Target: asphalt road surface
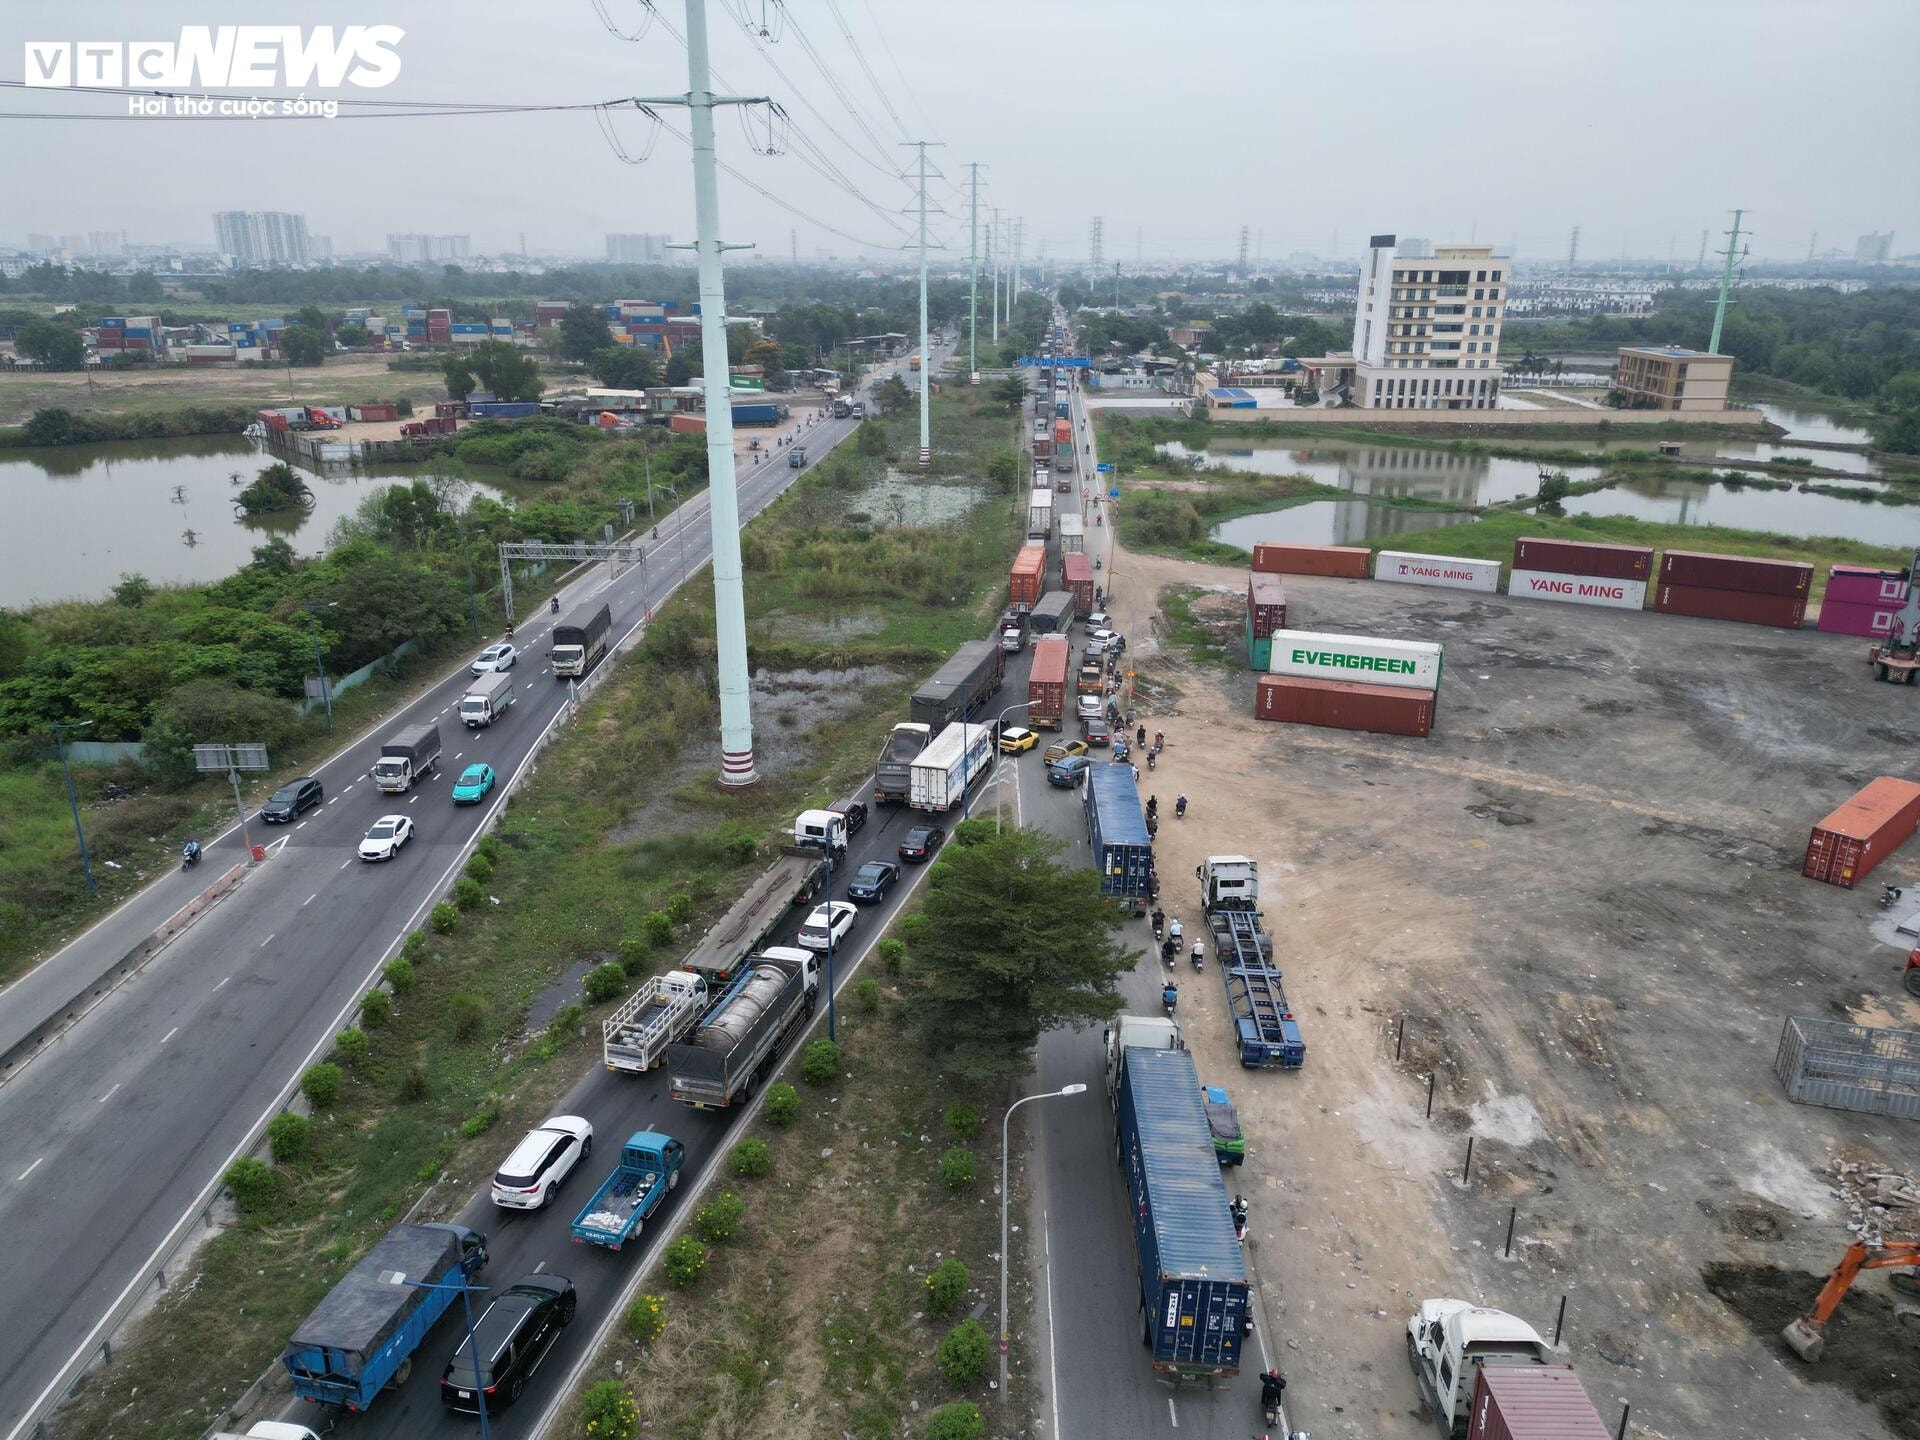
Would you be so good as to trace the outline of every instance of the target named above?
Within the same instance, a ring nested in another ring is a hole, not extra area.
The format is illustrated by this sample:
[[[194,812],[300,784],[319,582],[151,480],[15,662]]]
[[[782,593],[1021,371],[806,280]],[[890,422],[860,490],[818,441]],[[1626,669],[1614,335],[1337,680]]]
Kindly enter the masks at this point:
[[[518,700],[494,726],[469,732],[453,711],[470,678],[464,665],[315,769],[327,801],[290,827],[249,822],[255,844],[286,842],[257,873],[0,1089],[0,1289],[34,1297],[34,1324],[0,1326],[0,1423],[10,1440],[121,1296],[150,1279],[145,1266],[178,1222],[198,1209],[211,1184],[299,1070],[325,1046],[384,961],[444,887],[516,772],[566,705],[566,688],[544,664],[548,614],[519,628]],[[0,1050],[188,902],[207,882],[244,857],[237,829],[208,844],[205,864],[150,886],[6,992],[0,1007]],[[663,519],[645,562],[614,576],[595,565],[566,587],[561,607],[598,597],[610,604],[616,642],[711,557],[707,502],[703,494]],[[438,720],[445,745],[441,768],[405,795],[382,794],[367,775],[382,737],[403,724]],[[743,524],[800,475],[779,451],[738,477]],[[417,837],[390,863],[363,865],[354,853],[369,824],[388,812],[413,818]],[[597,1076],[610,1092],[578,1111],[602,1125],[598,1157],[612,1157],[625,1133],[615,1113],[634,1091]],[[485,805],[455,808],[448,797],[455,777],[471,761],[490,763],[504,782]],[[805,435],[815,459],[852,432],[857,422],[824,420]],[[548,1218],[506,1224],[493,1275],[519,1264],[513,1232],[537,1233]],[[714,1126],[691,1115],[673,1115],[695,1158],[709,1153]],[[590,1281],[583,1274],[582,1315],[590,1314]]]

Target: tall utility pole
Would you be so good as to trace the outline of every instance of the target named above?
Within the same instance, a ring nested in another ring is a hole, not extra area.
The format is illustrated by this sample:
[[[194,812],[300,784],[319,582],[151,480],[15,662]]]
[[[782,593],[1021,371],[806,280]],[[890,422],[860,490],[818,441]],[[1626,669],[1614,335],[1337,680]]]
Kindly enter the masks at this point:
[[[999,342],[1000,306],[999,213],[997,207],[992,210],[993,219],[988,229],[988,256],[992,285],[991,305],[992,317],[991,339],[996,348]]]
[[[1247,273],[1248,259],[1249,229],[1244,225],[1240,228],[1237,269],[1243,277]]]
[[[970,378],[978,371],[977,356],[977,334],[978,222],[977,187],[979,163],[974,161],[970,165],[971,178],[970,197],[969,310],[969,370]]]
[[[1704,270],[1706,261],[1707,249],[1710,231],[1703,229],[1700,241],[1699,252],[1696,269]]]
[[[1727,232],[1728,244],[1724,254],[1723,268],[1715,314],[1708,350],[1709,354],[1718,354],[1725,313],[1729,300],[1733,268],[1737,259],[1745,259],[1745,250],[1736,256],[1740,243],[1740,225],[1745,211],[1737,209],[1732,212],[1734,217],[1732,229]]]
[[[752,248],[720,241],[713,116],[715,106],[766,103],[765,97],[716,96],[711,92],[705,0],[685,0],[689,86],[685,95],[640,99],[643,104],[684,106],[690,110],[697,236],[692,247],[697,254],[702,346],[721,739],[721,785],[732,789],[756,784],[745,627],[743,579],[722,257],[726,249]]]
[[[797,228],[790,228],[790,262],[797,266]]]
[[[927,238],[926,215],[926,142],[904,142],[918,149],[919,344],[921,362],[919,372],[919,465],[922,470],[929,468],[931,456],[929,398],[929,379],[932,366],[929,346]]]
[[[1567,264],[1567,270],[1572,273],[1577,261],[1580,228],[1577,224],[1572,229],[1570,237]]]
[[[1812,263],[1814,259],[1817,246],[1818,236],[1818,232],[1814,231],[1810,236],[1807,257],[1807,262]]]
[[[1013,265],[1012,278],[1009,291],[1008,320],[1011,323],[1021,284],[1021,263],[1024,222],[1022,218],[1016,217],[1014,221]]]
[[[1103,264],[1103,217],[1097,216],[1092,219],[1090,229],[1090,257],[1089,268],[1096,281]]]

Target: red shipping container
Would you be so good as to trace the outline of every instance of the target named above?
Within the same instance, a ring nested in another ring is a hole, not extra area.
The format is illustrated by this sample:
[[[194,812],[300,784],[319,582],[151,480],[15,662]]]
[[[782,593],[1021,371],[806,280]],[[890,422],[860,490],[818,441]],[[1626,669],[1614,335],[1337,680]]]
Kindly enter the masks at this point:
[[[705,416],[688,412],[677,412],[669,417],[668,427],[671,433],[686,434],[699,434],[704,433],[706,426]]]
[[[1030,607],[1037,603],[1044,589],[1045,561],[1045,545],[1035,544],[1021,547],[1010,571],[1010,587],[1011,603]]]
[[[1065,446],[1070,447],[1072,438],[1071,425],[1067,419],[1056,419],[1053,428],[1053,439],[1056,446]]]
[[[1906,571],[1834,564],[1830,571],[1824,601],[1852,604],[1886,604],[1897,610],[1904,604],[1908,589]]]
[[[1255,717],[1259,719],[1424,738],[1431,732],[1436,692],[1289,676],[1263,675],[1256,680]]]
[[[1062,729],[1064,723],[1067,674],[1070,656],[1070,643],[1066,636],[1052,635],[1035,640],[1029,675],[1027,722],[1031,728]]]
[[[1889,637],[1899,606],[1885,603],[1847,603],[1834,601],[1830,596],[1820,603],[1816,626],[1819,631],[1880,639]]]
[[[1094,584],[1091,558],[1084,552],[1071,552],[1063,555],[1063,575],[1065,587],[1073,596],[1077,615],[1084,616],[1092,614]]]
[[[1478,1367],[1467,1431],[1468,1440],[1611,1440],[1612,1433],[1601,1420],[1576,1373],[1569,1366],[1487,1363]]]
[[[1516,569],[1598,577],[1645,580],[1651,578],[1652,548],[1589,542],[1563,541],[1521,536],[1515,542],[1512,564]]]
[[[1661,584],[1769,595],[1805,597],[1809,591],[1813,568],[1808,562],[1671,550],[1661,556],[1658,579]]]
[[[1803,865],[1803,876],[1850,889],[1920,828],[1920,784],[1884,776],[1873,781],[1822,820],[1812,830]]]
[[[1247,597],[1248,613],[1252,623],[1252,633],[1255,639],[1269,637],[1277,630],[1287,628],[1287,603],[1282,583],[1276,575],[1257,572],[1250,575]]]
[[[1803,621],[1806,602],[1804,596],[1757,593],[1666,584],[1661,584],[1654,591],[1652,609],[1662,613],[1787,628],[1799,628]]]
[[[1371,550],[1361,547],[1321,546],[1261,542],[1254,545],[1252,570],[1272,574],[1295,574],[1364,579],[1370,577]]]

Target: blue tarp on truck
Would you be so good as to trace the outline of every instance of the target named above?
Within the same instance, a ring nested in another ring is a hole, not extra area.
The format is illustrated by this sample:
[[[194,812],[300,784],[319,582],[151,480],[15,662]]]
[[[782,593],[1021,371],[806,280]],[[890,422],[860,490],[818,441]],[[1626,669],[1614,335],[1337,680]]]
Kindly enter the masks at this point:
[[[1235,1234],[1195,1066],[1189,1052],[1135,1048],[1125,1053],[1125,1073],[1116,1095],[1117,1125],[1133,1218],[1141,1295],[1143,1342],[1151,1348],[1154,1372],[1182,1379],[1237,1374],[1249,1294],[1244,1255]]]
[[[1130,766],[1106,763],[1090,769],[1083,799],[1094,868],[1099,872],[1102,896],[1127,904],[1135,911],[1144,911],[1149,903],[1153,870],[1151,847],[1137,786]]]

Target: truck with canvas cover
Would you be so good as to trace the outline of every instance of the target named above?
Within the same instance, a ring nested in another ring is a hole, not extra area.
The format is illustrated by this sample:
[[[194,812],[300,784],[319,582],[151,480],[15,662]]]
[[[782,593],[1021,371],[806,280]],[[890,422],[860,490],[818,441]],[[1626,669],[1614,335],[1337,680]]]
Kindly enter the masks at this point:
[[[385,793],[404,793],[436,768],[443,750],[438,724],[427,723],[404,727],[382,744],[380,757],[371,768],[371,774],[377,788]]]
[[[680,961],[679,968],[702,977],[712,992],[727,983],[770,938],[793,906],[811,903],[824,891],[828,862],[819,851],[806,847],[784,846],[779,856]]]
[[[610,607],[603,602],[596,606],[589,602],[577,607],[555,624],[550,634],[552,666],[556,678],[585,676],[606,654],[611,623]]]
[[[875,804],[904,804],[910,794],[910,763],[929,744],[933,731],[932,725],[916,722],[896,723],[888,733],[876,763],[872,797]]]
[[[916,690],[910,702],[910,720],[929,725],[935,733],[955,720],[968,719],[981,712],[1000,688],[1004,674],[1005,656],[995,640],[964,642],[946,664]]]

